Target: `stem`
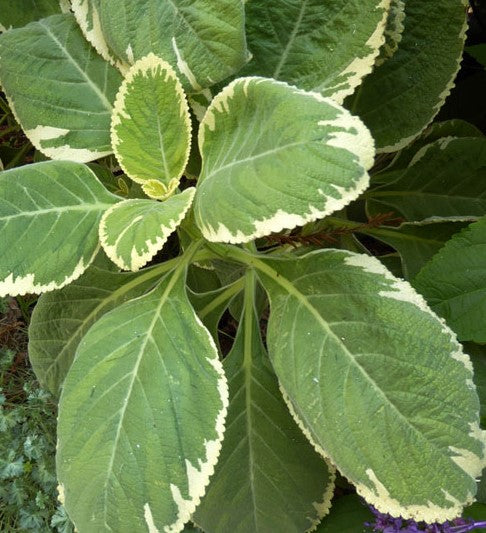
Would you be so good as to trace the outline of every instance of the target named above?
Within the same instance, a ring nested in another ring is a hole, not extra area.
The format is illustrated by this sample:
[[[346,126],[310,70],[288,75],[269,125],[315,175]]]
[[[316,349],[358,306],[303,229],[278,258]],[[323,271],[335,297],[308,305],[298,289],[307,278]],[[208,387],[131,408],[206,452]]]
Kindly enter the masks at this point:
[[[255,315],[255,300],[256,280],[255,271],[252,269],[247,269],[244,279],[245,283],[244,296],[244,308],[243,312],[244,334],[244,357],[243,364],[249,373],[252,362],[252,350],[253,344],[252,340],[253,330],[253,322]],[[251,406],[247,406],[247,410],[251,408]]]
[[[209,313],[211,313],[215,309],[221,304],[225,302],[230,300],[243,289],[245,281],[244,276],[232,284],[225,290],[215,298],[198,313],[202,321]]]

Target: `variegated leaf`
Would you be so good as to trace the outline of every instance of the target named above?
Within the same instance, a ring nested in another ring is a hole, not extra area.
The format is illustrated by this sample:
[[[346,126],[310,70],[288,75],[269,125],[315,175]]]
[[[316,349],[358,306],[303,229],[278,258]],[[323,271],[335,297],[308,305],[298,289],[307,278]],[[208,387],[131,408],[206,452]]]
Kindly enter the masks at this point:
[[[100,241],[106,253],[114,263],[122,269],[136,271],[143,267],[162,247],[181,222],[191,205],[194,197],[195,189],[190,188],[181,193],[173,196],[163,202],[158,202],[154,200],[134,199],[120,202],[106,212],[100,222]]]
[[[145,193],[154,198],[163,199],[176,188],[188,161],[191,142],[191,123],[187,101],[181,85],[172,67],[152,53],[136,62],[127,73],[116,98],[113,114],[111,130],[113,150],[122,168],[129,177],[143,186]]]
[[[244,74],[264,76],[288,82],[306,90],[320,91],[324,96],[331,96],[340,103],[358,86],[364,76],[371,72],[380,48],[384,41],[384,32],[390,0],[288,0],[284,2],[277,0],[253,0],[246,4],[248,41],[253,58],[243,70]]]
[[[192,91],[199,91],[231,75],[243,65],[247,58],[244,24],[244,9],[242,0],[148,0],[73,0],[72,4],[75,15],[86,37],[107,60],[112,60],[123,72],[135,62],[151,52],[163,58],[178,70],[185,88]]]
[[[227,384],[214,342],[195,314],[185,294],[185,277],[179,268],[167,276],[155,290],[144,296],[126,303],[105,315],[91,328],[79,346],[76,357],[64,384],[59,409],[57,467],[59,480],[68,513],[79,531],[180,532],[190,517],[204,492],[220,451],[228,400]]]
[[[2,242],[0,253],[0,295],[48,292],[62,287],[79,277],[93,260],[99,248],[98,229],[99,222],[104,212],[120,199],[105,189],[90,169],[82,164],[64,161],[51,161],[21,167],[3,172],[0,176],[0,231]]]
[[[52,16],[0,35],[0,82],[9,100],[10,106],[29,139],[35,147],[49,158],[85,162],[96,159],[111,153],[110,128],[112,105],[121,80],[119,72],[100,57],[85,40],[73,16],[68,13]]]
[[[405,0],[405,11],[404,28],[397,52],[365,79],[359,91],[346,105],[360,116],[372,132],[379,152],[394,152],[404,147],[416,138],[435,117],[449,94],[460,65],[467,27],[466,12],[466,0]]]
[[[361,121],[330,99],[289,86],[285,83],[263,78],[241,78],[233,82],[217,95],[209,107],[199,130],[199,145],[203,163],[195,200],[195,219],[205,238],[211,241],[244,242],[287,228],[292,228],[323,217],[345,206],[367,188],[369,180],[367,170],[373,164],[374,150],[373,140]]]

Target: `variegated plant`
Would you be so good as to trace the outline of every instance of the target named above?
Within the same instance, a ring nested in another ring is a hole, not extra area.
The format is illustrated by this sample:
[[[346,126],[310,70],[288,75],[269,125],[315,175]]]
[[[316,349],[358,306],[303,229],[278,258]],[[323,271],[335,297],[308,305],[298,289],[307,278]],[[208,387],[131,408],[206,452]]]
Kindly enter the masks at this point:
[[[467,15],[463,0],[130,0],[0,1],[0,83],[26,136],[45,160],[0,174],[0,295],[41,294],[30,327],[30,358],[41,384],[60,396],[57,459],[60,497],[79,532],[179,532],[190,519],[208,533],[301,532],[314,529],[329,511],[337,470],[355,485],[357,493],[384,513],[431,522],[453,519],[473,498],[485,459],[485,436],[479,426],[479,407],[471,362],[456,339],[486,342],[483,306],[462,317],[474,280],[454,280],[455,288],[464,286],[460,307],[447,279],[456,268],[454,251],[486,243],[484,219],[455,237],[413,281],[432,307],[400,275],[411,280],[446,240],[486,212],[485,188],[475,177],[486,160],[486,141],[470,126],[452,122],[427,129],[448,95],[460,63]],[[382,241],[400,252],[404,268],[395,276],[352,235],[357,232]],[[364,204],[371,218],[392,210],[404,220],[400,227],[354,223],[347,216]],[[223,315],[238,323],[231,349],[219,346],[218,325]],[[486,272],[476,253],[463,253],[462,261]],[[457,170],[466,168],[464,194],[457,195]],[[333,236],[332,246],[325,240],[316,246],[316,233]],[[465,142],[475,153],[465,162]],[[433,171],[446,168],[438,182]]]

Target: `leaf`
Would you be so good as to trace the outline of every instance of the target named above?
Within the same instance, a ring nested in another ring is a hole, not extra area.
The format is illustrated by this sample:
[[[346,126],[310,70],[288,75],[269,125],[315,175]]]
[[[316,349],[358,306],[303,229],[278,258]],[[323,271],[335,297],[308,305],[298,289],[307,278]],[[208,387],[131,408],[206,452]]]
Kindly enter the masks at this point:
[[[117,95],[113,114],[111,130],[113,151],[126,174],[136,182],[142,184],[156,180],[165,192],[157,199],[163,199],[169,188],[177,186],[188,161],[191,142],[191,124],[188,105],[181,85],[171,65],[151,54],[136,62],[128,72]]]
[[[220,450],[228,399],[227,385],[213,340],[197,318],[184,292],[184,278],[179,267],[174,274],[168,275],[156,289],[145,296],[126,303],[102,317],[90,330],[79,346],[76,357],[64,384],[59,410],[57,467],[68,513],[79,530],[148,531],[180,532],[189,519],[204,492]]]
[[[244,9],[242,0],[220,0],[216,3],[209,0],[73,0],[72,9],[86,37],[105,59],[113,61],[123,70],[151,52],[169,62],[181,75],[185,89],[197,91],[212,85],[236,72],[244,64],[247,55],[244,26]]]
[[[388,166],[381,170],[378,174],[386,174],[390,171],[402,169],[409,165],[419,151],[427,145],[429,145],[441,139],[453,137],[482,137],[482,132],[472,124],[463,120],[457,119],[454,119],[441,122],[434,122],[423,131],[415,140],[395,154]],[[374,178],[378,178],[375,173]]]
[[[323,96],[332,96],[339,104],[359,85],[363,77],[371,72],[380,47],[384,41],[384,32],[390,0],[334,0],[328,3],[317,0],[291,0],[283,3],[278,0],[253,0],[246,4],[248,43],[254,57],[244,69],[244,74],[263,76],[288,82],[303,89],[322,92]]]
[[[233,531],[237,533],[279,531],[284,531],[289,533],[306,531],[315,526],[323,515],[328,512],[334,487],[334,470],[317,454],[293,420],[280,393],[278,383],[267,357],[260,334],[258,317],[253,304],[254,295],[247,296],[246,305],[232,350],[223,362],[229,383],[230,399],[225,437],[220,457],[206,494],[194,515],[194,521],[204,530],[213,533]],[[222,501],[226,510],[221,511]]]
[[[317,447],[356,487],[358,493],[382,512],[428,522],[442,522],[457,516],[464,505],[472,501],[476,490],[475,480],[484,465],[485,436],[479,427],[479,404],[472,378],[472,365],[449,329],[430,310],[423,299],[405,282],[393,277],[376,258],[338,250],[323,250],[297,259],[259,259],[245,254],[246,260],[257,269],[270,297],[271,309],[267,339],[270,356],[288,404],[302,428]]]
[[[40,151],[50,158],[86,162],[105,156],[112,152],[109,133],[112,106],[121,78],[117,70],[97,55],[95,50],[86,42],[73,16],[68,13],[50,17],[0,35],[0,51],[1,61],[0,80],[12,109],[30,141]]]
[[[385,41],[380,50],[380,53],[375,64],[380,65],[393,56],[397,50],[400,42],[402,38],[402,34],[404,29],[405,9],[405,0],[391,0],[390,7],[388,12],[386,24],[384,32]]]
[[[363,526],[367,522],[373,522],[373,515],[356,494],[339,497],[333,504],[329,516],[325,517],[321,524],[315,529],[316,533],[362,533],[368,530]]]
[[[467,222],[454,222],[437,220],[423,223],[403,223],[398,228],[390,227],[381,227],[377,229],[371,229],[363,232],[389,245],[399,252],[401,259],[404,278],[409,280],[414,278],[420,270],[445,244],[451,237],[466,226]]]
[[[485,258],[486,244],[486,217],[484,217],[454,237],[425,265],[414,280],[414,286],[426,299],[431,307],[438,315],[443,317],[461,341],[486,342],[486,262]]]
[[[142,295],[147,289],[152,288],[158,277],[152,270],[140,274],[126,273],[118,273],[94,262],[80,278],[65,288],[42,295],[35,306],[29,327],[29,358],[40,384],[55,395],[59,394],[62,384],[71,365],[79,343],[92,325],[105,314],[128,300]]]
[[[38,20],[56,14],[61,13],[61,9],[59,0],[1,0],[0,25],[0,31],[5,31],[9,29],[21,27],[33,21]]]
[[[325,216],[345,206],[367,188],[369,178],[366,171],[373,163],[373,140],[360,121],[331,100],[314,93],[305,92],[276,81],[260,78],[241,78],[233,82],[214,98],[199,129],[199,144],[203,165],[197,188],[194,210],[196,222],[207,240],[238,243],[245,242],[286,228],[290,229]]]
[[[438,218],[451,220],[470,219],[475,216],[480,217],[486,212],[486,138],[449,138],[441,139],[420,149],[405,169],[388,173],[380,173],[380,184],[366,192],[368,215],[372,217],[380,213],[391,211],[409,221],[432,220]]]
[[[8,294],[13,295],[48,292],[62,287],[78,278],[92,261],[99,248],[98,225],[104,211],[120,199],[106,191],[90,169],[81,164],[65,161],[53,161],[30,165],[3,172],[0,176],[0,232],[2,239],[0,262],[0,296]]]
[[[148,263],[163,246],[169,237],[178,226],[191,206],[195,191],[195,188],[188,188],[183,193],[174,195],[162,203],[151,200],[128,200],[118,203],[106,212],[100,222],[100,240],[105,252],[112,261],[123,270],[137,271]]]
[[[406,0],[405,5],[404,31],[397,52],[365,79],[354,99],[349,102],[350,109],[361,117],[372,133],[376,141],[379,152],[394,152],[409,144],[434,119],[450,92],[460,65],[467,26],[465,0],[438,0],[431,2],[420,0]]]

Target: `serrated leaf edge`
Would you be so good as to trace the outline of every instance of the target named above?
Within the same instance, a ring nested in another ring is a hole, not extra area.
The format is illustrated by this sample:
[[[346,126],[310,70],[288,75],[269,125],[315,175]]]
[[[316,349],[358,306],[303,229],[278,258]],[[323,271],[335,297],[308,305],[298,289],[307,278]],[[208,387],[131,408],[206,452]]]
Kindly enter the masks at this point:
[[[327,141],[328,145],[345,149],[358,157],[360,165],[364,168],[363,174],[356,180],[354,187],[347,189],[342,187],[334,186],[335,190],[340,194],[340,198],[325,196],[322,191],[318,191],[326,201],[322,210],[309,205],[309,212],[303,215],[288,213],[281,209],[274,213],[269,218],[254,221],[255,231],[247,235],[240,230],[233,233],[221,223],[215,228],[201,221],[201,230],[204,237],[211,242],[245,243],[260,237],[286,229],[291,229],[322,218],[344,207],[354,200],[369,187],[369,176],[367,171],[374,163],[374,141],[369,131],[359,118],[354,116],[332,99],[315,92],[308,92],[283,82],[261,77],[244,77],[236,79],[223,89],[213,100],[208,108],[199,128],[198,139],[200,153],[204,161],[205,129],[209,128],[212,132],[216,127],[216,118],[215,113],[227,113],[229,108],[228,101],[233,97],[236,85],[243,84],[243,92],[247,94],[248,86],[253,82],[269,82],[279,86],[283,86],[298,94],[309,96],[320,102],[326,103],[342,113],[332,120],[318,122],[322,126],[334,124],[344,128],[345,132],[335,132],[333,138]],[[348,129],[353,129],[358,133],[354,134],[349,133]],[[365,138],[366,142],[355,142],[361,138]]]
[[[337,88],[345,84],[345,87],[339,88],[333,92],[333,88],[324,88],[324,91],[334,100],[341,105],[347,96],[351,95],[360,84],[363,78],[372,72],[377,58],[379,56],[380,50],[385,42],[385,32],[391,0],[383,0],[376,6],[375,10],[382,9],[383,13],[382,17],[374,31],[365,44],[371,51],[367,56],[354,58],[350,64],[341,72],[334,77],[337,78],[347,76],[345,81],[338,83]]]
[[[362,483],[357,483],[348,476],[346,472],[339,472],[355,485],[358,494],[382,513],[388,513],[393,516],[428,522],[442,522],[453,519],[460,515],[464,507],[474,501],[474,497],[471,493],[464,502],[460,502],[442,489],[444,496],[452,503],[451,507],[445,508],[433,504],[404,506],[397,500],[391,497],[387,489],[380,481],[372,469],[367,469],[366,473],[374,489]],[[442,318],[438,317],[428,306],[424,298],[407,282],[393,276],[379,260],[374,257],[363,254],[358,254],[344,250],[338,250],[347,256],[344,261],[347,265],[360,268],[365,272],[382,275],[388,280],[394,282],[389,290],[379,292],[380,296],[410,303],[432,316],[441,323],[443,333],[449,335],[451,342],[458,349],[449,356],[463,364],[472,376],[466,379],[466,386],[470,389],[475,391],[476,387],[472,379],[473,369],[469,356],[465,354],[455,335]],[[469,451],[449,447],[449,451],[455,454],[449,456],[464,472],[474,479],[481,475],[482,470],[486,465],[486,432],[480,428],[479,421],[469,423],[470,427],[469,436],[481,443],[483,451],[482,458]],[[291,399],[281,383],[280,385],[283,397],[294,419],[310,442],[322,457],[334,464],[333,458],[315,441],[311,433],[297,414]]]
[[[135,76],[140,74],[146,77],[150,74],[154,74],[158,68],[166,72],[166,79],[169,78],[175,81],[176,90],[176,94],[180,101],[180,110],[183,117],[188,139],[184,161],[179,172],[176,176],[169,176],[166,178],[180,180],[189,160],[192,141],[192,126],[187,98],[180,81],[171,65],[153,53],[149,53],[148,55],[135,62],[133,66],[128,70],[117,94],[114,103],[110,130],[111,134],[112,149],[124,173],[135,182],[143,185],[148,180],[139,178],[127,169],[118,150],[120,140],[116,131],[117,126],[122,123],[121,117],[128,119],[129,117],[124,110],[125,98],[130,89],[130,85],[134,80]],[[154,179],[158,179],[154,175]]]
[[[126,263],[124,259],[117,253],[117,244],[124,234],[120,234],[114,245],[108,244],[109,235],[107,231],[106,222],[108,217],[115,212],[118,208],[122,208],[128,204],[138,203],[141,200],[131,199],[117,203],[105,212],[100,221],[99,228],[99,236],[101,244],[106,254],[117,266],[123,270],[129,270],[135,272],[147,264],[164,245],[170,236],[180,224],[186,215],[192,204],[195,192],[195,188],[192,187],[185,190],[183,194],[187,191],[190,192],[186,195],[189,197],[184,209],[180,212],[178,217],[169,221],[169,226],[159,226],[160,234],[155,234],[144,242],[147,249],[145,253],[138,254],[134,244],[131,251],[131,259],[130,263]],[[132,225],[137,223],[139,219],[133,219]],[[130,226],[124,229],[128,230]]]
[[[404,148],[417,138],[434,120],[448,97],[455,86],[455,80],[461,65],[464,45],[466,40],[466,36],[468,28],[468,21],[466,13],[466,8],[468,4],[467,0],[461,0],[464,7],[464,24],[458,36],[458,40],[462,42],[462,46],[457,58],[457,66],[454,70],[450,79],[438,97],[437,103],[433,108],[433,113],[429,120],[420,129],[420,130],[409,136],[401,139],[392,145],[377,147],[377,154],[395,152]]]

